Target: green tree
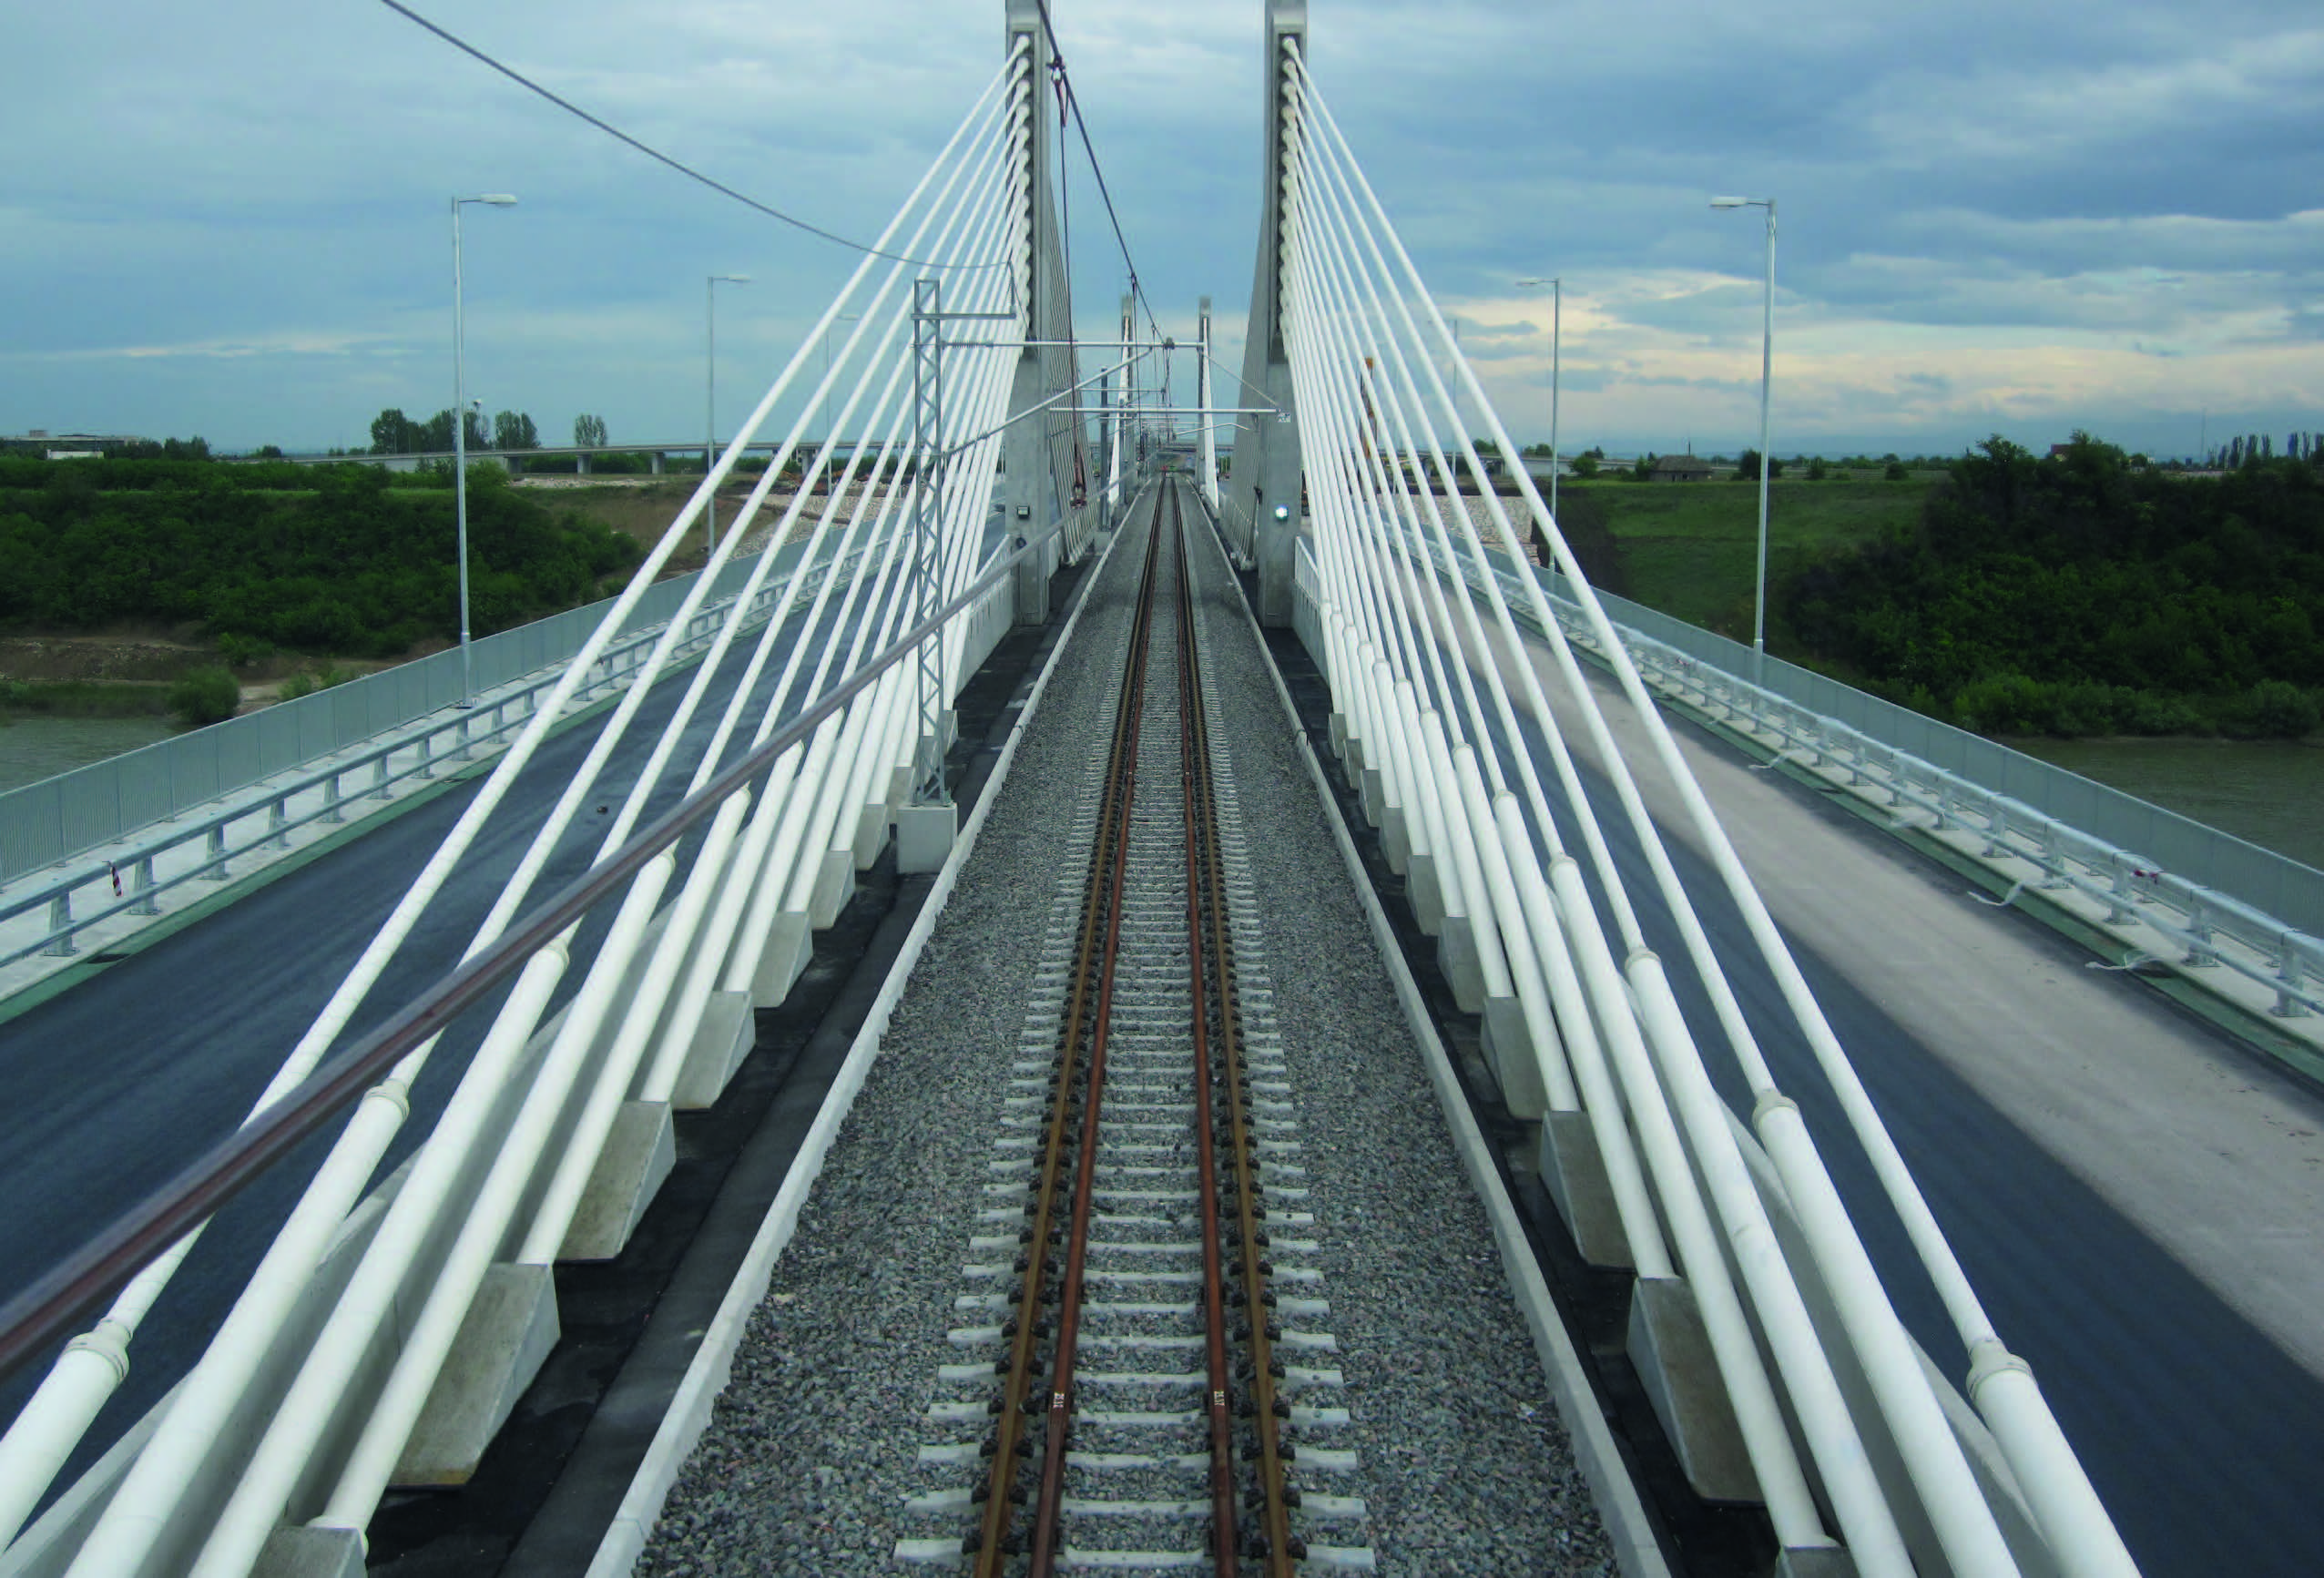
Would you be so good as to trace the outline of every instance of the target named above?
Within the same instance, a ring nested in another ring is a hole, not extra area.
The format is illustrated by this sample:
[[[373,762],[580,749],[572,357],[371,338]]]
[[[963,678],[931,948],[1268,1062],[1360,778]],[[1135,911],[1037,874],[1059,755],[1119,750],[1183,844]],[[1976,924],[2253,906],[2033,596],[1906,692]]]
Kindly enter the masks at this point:
[[[1577,478],[1589,479],[1596,476],[1600,469],[1599,458],[1593,452],[1585,452],[1574,457],[1570,463],[1574,473]]]
[[[1738,481],[1757,481],[1759,475],[1761,457],[1756,449],[1746,449],[1739,457],[1736,476]],[[1770,459],[1768,473],[1770,481],[1779,478],[1783,474],[1784,463],[1780,459]]]
[[[492,448],[504,451],[531,450],[538,447],[537,431],[532,418],[528,414],[504,410],[494,418]]]
[[[371,423],[372,453],[379,454],[403,453],[427,447],[420,436],[423,430],[411,421],[400,408],[386,408]]]
[[[1628,470],[1630,479],[1640,483],[1651,481],[1654,464],[1657,457],[1650,453],[1641,453]]]
[[[604,448],[608,443],[606,423],[601,415],[585,413],[576,417],[573,431],[575,446],[588,448]]]

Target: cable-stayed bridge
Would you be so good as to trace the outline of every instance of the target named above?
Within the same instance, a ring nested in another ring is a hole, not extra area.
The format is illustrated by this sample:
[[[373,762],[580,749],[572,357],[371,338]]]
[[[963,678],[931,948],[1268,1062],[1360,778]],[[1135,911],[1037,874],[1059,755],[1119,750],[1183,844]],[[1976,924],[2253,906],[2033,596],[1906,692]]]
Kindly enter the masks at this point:
[[[2318,1383],[1977,1094],[1882,1038],[1881,978],[1797,950],[1798,884],[1754,877],[1747,816],[1790,817],[1670,728],[1670,706],[1849,789],[1937,850],[2032,872],[2058,911],[2160,939],[2220,980],[2221,1011],[2298,1019],[2322,1005],[2296,884],[2272,896],[2292,925],[2149,869],[2021,805],[1616,625],[1526,478],[1503,498],[1462,421],[1515,453],[1310,69],[1304,5],[1270,0],[1264,30],[1265,187],[1243,371],[1214,378],[1207,302],[1195,344],[1170,343],[1135,290],[1113,340],[1076,335],[1055,189],[1072,100],[1042,8],[1009,0],[999,68],[626,590],[539,673],[178,830],[56,828],[57,876],[7,901],[9,965],[96,952],[107,966],[0,1027],[12,1065],[138,1105],[137,1172],[93,1144],[101,1122],[60,1102],[19,1225],[5,1345],[22,1399],[0,1449],[1,1572],[354,1572],[426,1489],[466,1481],[566,1374],[590,1267],[630,1267],[686,1188],[711,1271],[662,1267],[596,1418],[627,1449],[585,1438],[523,1534],[475,1568],[845,1570],[824,1533],[875,1526],[882,1564],[1442,1571],[1468,1537],[1473,1571],[2101,1573],[2313,1567],[2295,1516],[2300,1428],[2242,1477],[2248,1517],[2156,1459],[2172,1435],[2223,1452]],[[449,769],[457,785],[223,907],[186,905],[201,884]],[[773,457],[704,570],[674,594],[655,580],[746,452]],[[890,1373],[910,1409],[856,1415],[819,1400],[821,1371]],[[1448,1426],[1417,1405],[1505,1383],[1532,1403]],[[92,1044],[185,1023],[124,1086]],[[706,1166],[710,1125],[755,1079],[765,1121]],[[852,914],[874,967],[855,998],[821,980]],[[843,1442],[919,1477],[850,1491]],[[836,485],[770,503],[792,458]],[[829,408],[843,447],[770,420]],[[2073,1250],[2112,1263],[2105,1288],[2059,1274]],[[1193,403],[1172,405],[1171,358],[1194,361]],[[2216,1360],[2238,1402],[2180,1371]],[[1302,933],[1357,916],[1353,947]],[[810,1317],[854,1298],[843,1335]],[[2101,1308],[2133,1286],[2155,1310]]]

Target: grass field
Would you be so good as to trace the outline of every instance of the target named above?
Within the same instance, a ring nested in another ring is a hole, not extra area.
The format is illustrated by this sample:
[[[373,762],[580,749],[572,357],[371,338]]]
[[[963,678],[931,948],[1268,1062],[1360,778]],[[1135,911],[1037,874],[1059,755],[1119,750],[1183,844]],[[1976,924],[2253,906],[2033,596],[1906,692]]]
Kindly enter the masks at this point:
[[[1650,484],[1598,482],[1564,484],[1564,492],[1585,494],[1602,509],[1621,551],[1631,599],[1747,643],[1750,636],[1757,535],[1757,487],[1745,483]],[[1860,542],[1916,522],[1935,473],[1902,481],[1774,479],[1769,487],[1769,582],[1771,587],[1819,549]],[[1785,652],[1790,642],[1771,612],[1776,599],[1770,595],[1769,650]]]

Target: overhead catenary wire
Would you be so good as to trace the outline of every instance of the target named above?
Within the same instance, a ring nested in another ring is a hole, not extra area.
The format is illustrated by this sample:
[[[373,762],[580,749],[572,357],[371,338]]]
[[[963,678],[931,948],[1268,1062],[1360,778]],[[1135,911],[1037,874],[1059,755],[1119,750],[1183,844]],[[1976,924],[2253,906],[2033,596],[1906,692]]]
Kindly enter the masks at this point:
[[[397,0],[379,2],[417,25],[561,109],[686,178],[780,223],[861,254],[929,268],[995,268],[997,264],[943,264],[886,251],[877,246],[861,243],[757,199],[657,148],[559,95]]]
[[[1147,315],[1148,327],[1157,341],[1162,338],[1159,324],[1144,288],[1094,145],[1088,126],[1064,60],[1046,0],[1035,0],[1050,53],[1050,66],[1065,107],[1070,111],[1127,271],[1131,293]]]

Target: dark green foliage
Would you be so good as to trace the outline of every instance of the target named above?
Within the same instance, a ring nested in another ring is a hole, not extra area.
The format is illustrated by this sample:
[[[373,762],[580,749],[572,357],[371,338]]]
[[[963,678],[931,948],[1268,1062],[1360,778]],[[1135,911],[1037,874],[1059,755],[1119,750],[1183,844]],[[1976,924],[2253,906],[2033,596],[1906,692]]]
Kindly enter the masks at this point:
[[[1901,482],[1909,480],[1909,471],[1905,464],[1900,461],[1891,460],[1885,466],[1883,472],[1884,480],[1893,482]]]
[[[1566,489],[1560,496],[1557,514],[1558,528],[1593,587],[1619,596],[1628,596],[1629,585],[1619,543],[1613,532],[1605,504],[1588,490]]]
[[[2040,459],[1997,436],[1951,467],[1952,485],[1932,492],[1918,530],[1825,559],[1797,575],[1781,591],[1782,613],[1807,650],[1867,677],[1877,689],[1987,732],[2305,734],[2316,728],[2324,664],[2324,479],[2302,463],[2256,456],[2215,479],[2133,466],[2121,450],[2078,433],[2062,454]]]
[[[1735,476],[1736,481],[1758,481],[1760,470],[1760,455],[1755,449],[1745,449],[1739,457]],[[1779,478],[1784,474],[1785,463],[1779,457],[1769,460],[1768,474],[1770,481]]]
[[[1588,451],[1572,458],[1571,466],[1573,473],[1576,477],[1585,479],[1595,478],[1600,472],[1600,459]]]
[[[230,673],[223,667],[207,667],[189,672],[169,689],[169,708],[189,727],[200,728],[233,717],[240,707],[240,687]]]
[[[396,478],[376,466],[95,462],[49,463],[0,458],[0,619],[83,628],[129,619],[201,624],[222,641],[342,654],[392,657],[424,637],[457,636],[457,572],[451,479]],[[511,488],[497,466],[474,467],[469,491],[473,626],[480,635],[590,599],[603,578],[629,567],[639,551],[629,538],[569,513],[560,515]]]

